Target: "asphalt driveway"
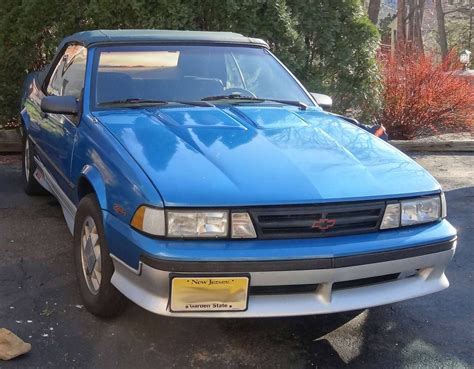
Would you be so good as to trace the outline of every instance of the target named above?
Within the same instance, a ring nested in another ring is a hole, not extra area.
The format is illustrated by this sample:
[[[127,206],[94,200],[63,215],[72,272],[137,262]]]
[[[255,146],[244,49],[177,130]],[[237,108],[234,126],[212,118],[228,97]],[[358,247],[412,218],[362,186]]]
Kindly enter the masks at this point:
[[[19,160],[15,157],[0,157],[0,327],[10,329],[32,345],[32,352],[9,362],[0,362],[0,368],[297,368],[353,367],[360,368],[474,368],[474,155],[414,155],[444,185],[448,202],[448,217],[459,232],[458,250],[447,272],[452,287],[440,293],[392,305],[341,314],[279,319],[220,320],[166,318],[154,315],[130,303],[124,314],[117,319],[106,321],[94,317],[84,309],[76,286],[72,258],[71,239],[58,204],[51,196],[30,198],[22,192]]]

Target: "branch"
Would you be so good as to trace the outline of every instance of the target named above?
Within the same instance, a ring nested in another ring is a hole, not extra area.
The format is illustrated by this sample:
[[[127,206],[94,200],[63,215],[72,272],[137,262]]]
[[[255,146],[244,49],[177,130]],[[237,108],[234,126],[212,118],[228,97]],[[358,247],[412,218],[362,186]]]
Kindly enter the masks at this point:
[[[469,15],[473,10],[469,7],[462,7],[458,8],[442,12],[445,14],[443,15],[445,15],[454,13],[459,12],[465,15]]]

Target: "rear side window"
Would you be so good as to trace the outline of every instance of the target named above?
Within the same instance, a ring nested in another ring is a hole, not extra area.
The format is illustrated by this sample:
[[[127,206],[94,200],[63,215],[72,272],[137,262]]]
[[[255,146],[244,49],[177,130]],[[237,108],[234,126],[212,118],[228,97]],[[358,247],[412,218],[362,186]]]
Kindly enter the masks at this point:
[[[79,99],[81,97],[84,84],[85,72],[86,66],[87,50],[85,47],[78,45],[72,45],[67,48],[58,64],[56,66],[51,76],[47,89],[47,94],[58,96],[73,96]]]

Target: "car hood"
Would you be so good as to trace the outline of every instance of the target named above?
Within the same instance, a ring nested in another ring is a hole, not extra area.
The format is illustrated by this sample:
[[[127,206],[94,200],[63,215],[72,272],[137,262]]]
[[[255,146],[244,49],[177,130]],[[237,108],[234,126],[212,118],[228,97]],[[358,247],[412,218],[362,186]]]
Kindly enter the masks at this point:
[[[390,145],[362,129],[337,117],[315,108],[304,110],[292,107],[274,105],[248,104],[247,105],[211,107],[185,106],[167,106],[162,108],[106,110],[93,113],[129,152],[155,185],[167,206],[236,206],[316,203],[392,198],[432,193],[440,190],[439,185],[429,173],[411,159]]]

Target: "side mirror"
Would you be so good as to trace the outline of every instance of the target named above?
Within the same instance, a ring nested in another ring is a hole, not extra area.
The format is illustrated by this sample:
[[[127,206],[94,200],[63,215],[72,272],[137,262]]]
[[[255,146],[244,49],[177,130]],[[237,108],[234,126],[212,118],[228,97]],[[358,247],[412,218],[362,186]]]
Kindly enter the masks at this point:
[[[50,113],[70,115],[77,115],[79,111],[79,104],[75,96],[45,96],[41,101],[41,110],[45,113]]]
[[[320,107],[324,109],[329,109],[331,108],[333,103],[331,97],[327,95],[316,93],[311,93],[312,96]]]

